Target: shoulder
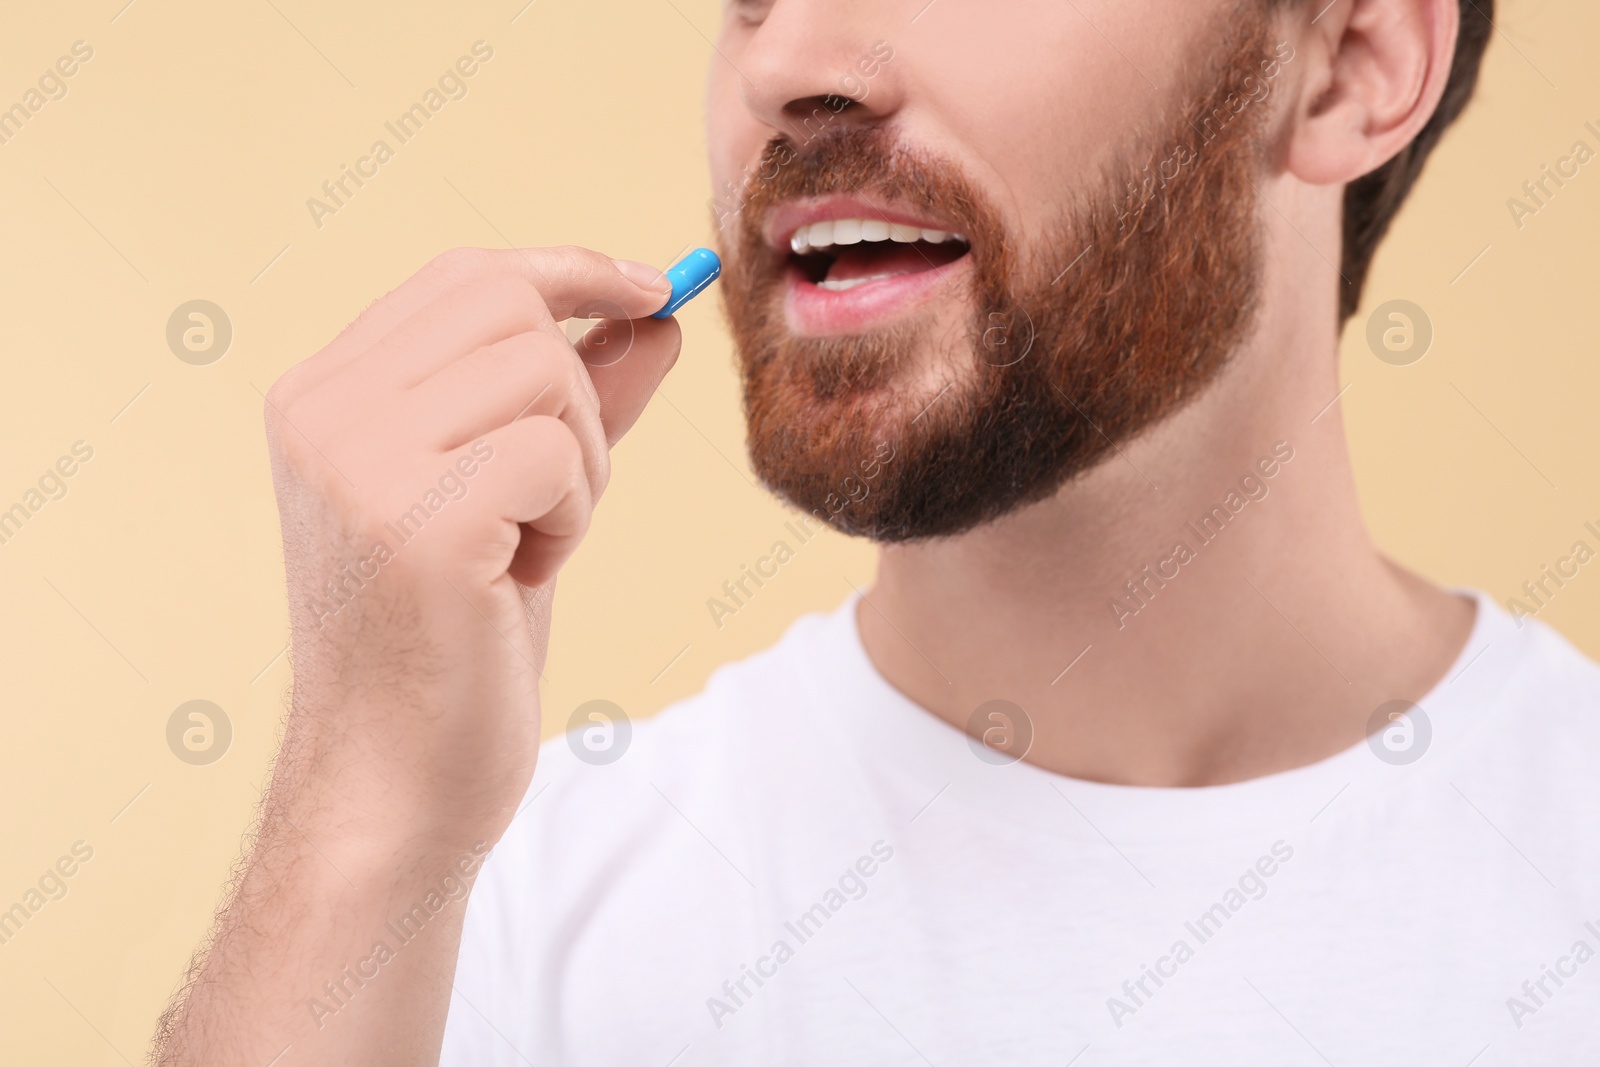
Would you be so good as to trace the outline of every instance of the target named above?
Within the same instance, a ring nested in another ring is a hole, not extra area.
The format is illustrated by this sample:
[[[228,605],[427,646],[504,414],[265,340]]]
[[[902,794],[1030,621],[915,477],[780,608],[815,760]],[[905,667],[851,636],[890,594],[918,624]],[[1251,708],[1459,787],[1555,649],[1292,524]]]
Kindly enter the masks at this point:
[[[818,725],[820,689],[816,670],[845,620],[841,611],[798,618],[774,646],[716,670],[703,690],[647,719],[607,721],[604,708],[588,725],[548,740],[542,747],[535,776],[515,818],[485,864],[482,877],[491,896],[522,901],[537,892],[542,912],[582,906],[628,882],[623,867],[650,877],[683,862],[707,859],[704,849],[681,849],[686,836],[733,854],[761,821],[763,809],[782,799],[787,783],[812,776],[826,757],[830,728]],[[706,875],[714,879],[729,872],[720,862]]]
[[[1575,726],[1600,721],[1600,665],[1551,625],[1530,615],[1510,612],[1495,604],[1486,595],[1481,598],[1484,609],[1499,616],[1498,633],[1517,647],[1520,653],[1518,669],[1508,682],[1504,696],[1508,701],[1525,703],[1532,709],[1542,708],[1556,715],[1573,718]]]
[[[804,792],[828,777],[833,733],[810,720],[818,705],[816,672],[844,620],[839,612],[799,618],[773,647],[716,671],[701,692],[643,721],[610,724],[612,752],[596,752],[578,730],[545,743],[533,781],[511,825],[484,862],[469,902],[457,975],[457,992],[470,1009],[452,1008],[447,1061],[478,1062],[483,1049],[546,1049],[551,1034],[567,1033],[574,1020],[539,1016],[571,995],[617,999],[671,1031],[702,1017],[704,990],[717,988],[744,951],[758,901],[754,886],[771,884],[761,847],[788,813],[805,809]],[[597,1032],[589,1037],[605,1045],[626,1036]]]
[[[1557,884],[1600,885],[1600,856],[1559,846],[1562,838],[1589,839],[1600,831],[1600,666],[1549,625],[1536,619],[1514,617],[1480,593],[1480,611],[1486,613],[1473,642],[1439,687],[1437,706],[1462,720],[1456,736],[1449,717],[1434,724],[1435,741],[1443,740],[1445,752],[1417,782],[1475,834],[1487,826],[1528,853],[1541,852],[1537,867]]]

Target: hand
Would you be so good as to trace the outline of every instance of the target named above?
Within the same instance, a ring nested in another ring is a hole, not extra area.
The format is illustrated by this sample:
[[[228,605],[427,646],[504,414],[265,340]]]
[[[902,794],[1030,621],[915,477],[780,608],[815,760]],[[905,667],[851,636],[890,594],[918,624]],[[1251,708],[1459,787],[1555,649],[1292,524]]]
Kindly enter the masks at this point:
[[[297,812],[316,811],[321,831],[386,842],[423,834],[446,846],[499,839],[532,775],[539,738],[538,678],[544,664],[553,576],[579,543],[609,476],[609,449],[633,423],[680,351],[677,322],[645,318],[665,304],[671,286],[652,268],[576,248],[495,251],[466,249],[445,253],[374,305],[327,347],[285,374],[266,396],[266,420],[282,528],[291,613],[294,699],[274,792],[293,792]],[[556,323],[597,306],[615,316],[573,346]]]

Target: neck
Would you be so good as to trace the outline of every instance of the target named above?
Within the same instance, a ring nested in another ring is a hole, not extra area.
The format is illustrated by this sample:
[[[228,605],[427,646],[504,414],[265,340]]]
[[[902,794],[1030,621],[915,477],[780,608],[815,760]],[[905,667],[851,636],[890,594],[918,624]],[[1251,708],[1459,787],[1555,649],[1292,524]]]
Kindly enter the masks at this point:
[[[1338,403],[1337,362],[1331,342],[1297,336],[1290,330],[1263,330],[1198,400],[1044,501],[959,537],[882,549],[878,579],[856,611],[867,652],[888,681],[931,712],[963,730],[979,705],[1000,698],[1023,708],[1034,732],[1028,762],[1074,778],[1143,786],[1196,786],[1244,780],[1312,763],[1363,741],[1374,709],[1393,699],[1419,700],[1440,679],[1470,634],[1474,607],[1392,564],[1373,544],[1361,520]]]

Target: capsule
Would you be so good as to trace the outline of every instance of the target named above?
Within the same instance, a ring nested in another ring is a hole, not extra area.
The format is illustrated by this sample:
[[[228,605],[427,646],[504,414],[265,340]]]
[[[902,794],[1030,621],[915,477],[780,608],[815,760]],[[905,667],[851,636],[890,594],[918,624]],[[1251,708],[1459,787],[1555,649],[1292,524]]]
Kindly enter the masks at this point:
[[[672,294],[665,306],[650,317],[658,319],[668,318],[708,286],[720,275],[721,265],[717,254],[708,248],[698,248],[690,252],[664,272],[672,287]]]

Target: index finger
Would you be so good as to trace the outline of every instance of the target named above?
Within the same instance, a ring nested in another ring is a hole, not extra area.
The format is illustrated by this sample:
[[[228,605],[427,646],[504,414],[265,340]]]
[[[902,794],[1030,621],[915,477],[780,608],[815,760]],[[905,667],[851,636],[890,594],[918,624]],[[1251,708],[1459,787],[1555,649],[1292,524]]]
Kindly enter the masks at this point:
[[[660,309],[671,295],[671,284],[661,272],[639,262],[612,259],[599,252],[573,245],[548,248],[514,249],[455,248],[436,257],[394,290],[377,300],[297,373],[296,389],[309,388],[326,379],[373,346],[412,315],[451,292],[497,276],[525,279],[543,302],[552,322],[568,318],[586,302],[605,301],[620,307],[628,317],[645,317]]]

